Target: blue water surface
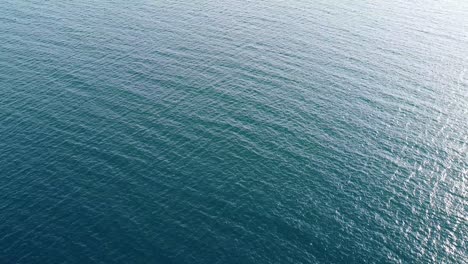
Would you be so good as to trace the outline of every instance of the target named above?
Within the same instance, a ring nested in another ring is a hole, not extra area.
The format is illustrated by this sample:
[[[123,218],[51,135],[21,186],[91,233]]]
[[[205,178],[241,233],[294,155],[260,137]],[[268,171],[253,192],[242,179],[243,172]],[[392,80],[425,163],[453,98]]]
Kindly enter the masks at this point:
[[[278,0],[217,1],[213,0],[58,1],[28,0],[4,0],[0,2],[0,263],[401,263],[467,263],[468,255],[468,2],[464,1]]]

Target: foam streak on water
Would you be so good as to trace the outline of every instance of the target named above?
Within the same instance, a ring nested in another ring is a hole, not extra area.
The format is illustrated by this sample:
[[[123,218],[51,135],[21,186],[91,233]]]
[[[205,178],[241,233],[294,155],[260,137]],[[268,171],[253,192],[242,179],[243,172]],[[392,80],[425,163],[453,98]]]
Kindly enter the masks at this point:
[[[66,1],[1,1],[0,5],[0,263],[467,263],[468,209],[468,4],[464,1],[324,1],[216,1],[208,0]]]

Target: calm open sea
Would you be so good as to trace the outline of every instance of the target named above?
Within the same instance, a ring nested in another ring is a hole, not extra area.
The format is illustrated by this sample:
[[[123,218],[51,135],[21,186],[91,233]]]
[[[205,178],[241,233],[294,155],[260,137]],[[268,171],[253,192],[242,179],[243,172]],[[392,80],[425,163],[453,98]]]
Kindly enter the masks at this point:
[[[4,0],[0,2],[0,263],[351,263],[468,263],[468,1],[454,0],[385,1],[381,0],[249,0],[245,1],[185,0],[71,0]]]

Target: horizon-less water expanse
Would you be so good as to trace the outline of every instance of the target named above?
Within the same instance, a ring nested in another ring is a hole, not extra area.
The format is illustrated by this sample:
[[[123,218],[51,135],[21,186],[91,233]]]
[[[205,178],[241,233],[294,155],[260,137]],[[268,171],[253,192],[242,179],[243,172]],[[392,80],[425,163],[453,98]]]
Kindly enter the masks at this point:
[[[201,0],[70,1],[6,0],[0,2],[0,263],[406,263],[468,263],[468,79],[468,1],[301,0],[227,1]]]

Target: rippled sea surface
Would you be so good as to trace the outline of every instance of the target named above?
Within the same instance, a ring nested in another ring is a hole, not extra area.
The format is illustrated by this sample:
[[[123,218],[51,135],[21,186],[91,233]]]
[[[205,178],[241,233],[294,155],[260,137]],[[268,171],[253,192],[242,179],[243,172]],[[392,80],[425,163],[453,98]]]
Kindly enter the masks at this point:
[[[0,3],[0,263],[468,263],[468,1],[301,0],[235,1],[194,0],[78,1],[7,0]]]

